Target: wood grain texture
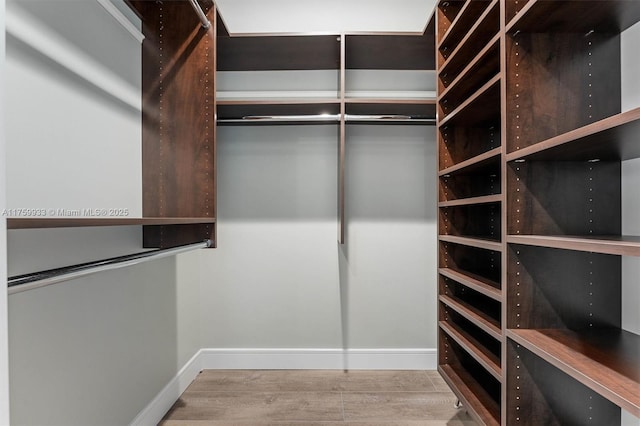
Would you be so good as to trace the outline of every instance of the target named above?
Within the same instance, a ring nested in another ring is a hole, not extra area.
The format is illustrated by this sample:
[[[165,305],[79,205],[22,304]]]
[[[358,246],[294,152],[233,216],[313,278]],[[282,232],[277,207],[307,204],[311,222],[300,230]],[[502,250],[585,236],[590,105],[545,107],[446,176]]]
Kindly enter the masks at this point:
[[[346,69],[386,69],[435,70],[435,43],[433,29],[428,27],[426,32],[421,36],[381,35],[346,35]]]
[[[621,257],[592,253],[508,244],[508,275],[507,302],[508,310],[506,322],[507,328],[519,329],[532,328],[568,328],[578,330],[594,327],[621,327]]]
[[[464,237],[479,238],[499,242],[501,237],[501,204],[493,202],[489,203],[466,205],[461,205],[439,208],[439,223],[440,235],[452,235]]]
[[[188,388],[160,424],[165,425],[233,425],[344,424],[366,424],[442,426],[448,425],[471,426],[476,425],[464,411],[453,407],[455,397],[436,371],[396,371],[278,370],[204,370]]]
[[[486,46],[489,42],[500,30],[500,13],[498,0],[493,0],[472,27],[460,41],[452,50],[442,48],[438,49],[439,73],[444,76],[456,76],[466,67],[469,61],[481,50]]]
[[[498,402],[489,394],[485,388],[481,385],[465,370],[458,365],[441,364],[438,369],[444,379],[451,387],[460,400],[469,410],[469,414],[480,424],[490,426],[500,426],[500,410]]]
[[[138,2],[138,9],[143,17],[143,31],[145,38],[143,45],[143,216],[164,217],[215,217],[215,121],[214,117],[215,99],[215,26],[205,31],[187,1],[164,2]],[[167,247],[205,239],[215,240],[215,226],[181,225],[180,226],[144,227],[144,242],[146,246]],[[211,2],[203,4],[211,22],[216,22],[215,10]]]
[[[501,140],[499,114],[492,117],[493,121],[480,126],[468,126],[464,125],[456,126],[440,126],[438,130],[439,158],[439,165],[440,175],[449,174],[471,174],[475,175],[482,174],[500,174],[500,148]]]
[[[507,76],[506,109],[517,113],[507,114],[507,152],[510,153],[619,113],[621,92],[620,73],[620,35],[594,33],[587,37],[583,34],[521,33],[516,36],[508,37],[506,45]]]
[[[506,32],[523,31],[570,33],[579,33],[584,34],[590,31],[619,33],[640,20],[640,4],[634,0],[589,0],[588,2],[571,0],[556,1],[536,0],[523,1],[507,0],[507,19],[509,20],[516,15],[515,11],[520,10],[516,17],[507,27]],[[580,19],[574,18],[580,15]]]
[[[523,330],[508,330],[507,336],[573,378],[634,415],[640,418],[640,336],[616,328],[590,329],[578,333],[563,329]]]
[[[463,245],[441,241],[439,252],[440,256],[439,265],[443,268],[450,268],[465,274],[467,273],[479,276],[489,281],[496,282],[500,282],[501,278],[500,274],[501,268],[501,258],[499,252]]]
[[[453,340],[487,372],[492,375],[495,379],[500,381],[501,377],[500,362],[499,356],[497,356],[487,349],[477,340],[476,335],[469,333],[470,329],[460,326],[448,321],[440,321],[439,326],[440,330],[447,335],[449,339]]]
[[[640,107],[626,112],[612,116],[577,129],[540,142],[507,155],[506,161],[511,161],[519,159],[538,160],[562,160],[585,161],[597,159],[606,161],[635,159],[640,157],[640,146],[637,142],[637,136],[640,132]]]
[[[551,365],[516,342],[510,341],[508,348],[509,357],[507,379],[511,391],[507,398],[507,415],[506,424],[521,424],[529,426],[548,425],[582,425],[586,424],[613,425],[620,424],[620,409],[614,404]]]
[[[507,204],[509,220],[506,231],[511,235],[583,235],[587,236],[606,235],[619,235],[621,231],[621,163],[615,161],[591,163],[582,161],[528,161],[521,163],[510,163],[507,167],[507,184],[511,193]]]
[[[439,268],[439,273],[441,276],[440,285],[443,286],[445,279],[452,280],[458,284],[465,286],[498,302],[502,302],[502,295],[500,283],[494,282],[483,277],[469,272],[464,272],[451,268]],[[440,294],[446,294],[445,290],[441,288]]]
[[[340,69],[340,44],[339,35],[289,36],[232,37],[219,35],[217,47],[218,71],[247,71],[270,70],[305,70]]]

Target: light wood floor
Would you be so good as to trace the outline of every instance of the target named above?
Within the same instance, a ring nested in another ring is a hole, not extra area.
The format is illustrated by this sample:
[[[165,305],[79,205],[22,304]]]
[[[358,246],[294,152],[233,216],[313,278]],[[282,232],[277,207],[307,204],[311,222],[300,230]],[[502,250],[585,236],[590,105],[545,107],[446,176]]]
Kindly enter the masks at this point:
[[[453,408],[456,398],[436,371],[365,371],[307,370],[204,370],[188,388],[161,422],[161,426],[254,425],[283,425],[306,424],[331,425],[336,424],[377,425],[471,426],[475,424],[463,409]]]

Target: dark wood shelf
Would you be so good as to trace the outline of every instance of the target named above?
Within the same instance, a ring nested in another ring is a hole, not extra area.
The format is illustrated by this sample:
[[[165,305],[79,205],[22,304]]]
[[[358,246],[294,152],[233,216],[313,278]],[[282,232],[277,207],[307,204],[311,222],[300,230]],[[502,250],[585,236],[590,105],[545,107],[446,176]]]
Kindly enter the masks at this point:
[[[212,224],[216,223],[215,218],[163,218],[158,217],[154,218],[7,218],[7,229],[25,229],[50,228],[89,227],[116,226],[147,225],[183,225],[206,224]]]
[[[436,99],[423,99],[413,98],[401,99],[379,98],[346,98],[345,101],[346,122],[356,122],[360,121],[367,122],[373,121],[371,119],[359,120],[357,116],[380,116],[376,121],[412,124],[410,120],[415,120],[419,125],[421,120],[430,120],[435,125],[436,110]]]
[[[399,35],[395,34],[383,35],[346,35],[346,69],[372,69],[391,70],[395,69],[418,70],[435,70],[435,19],[431,19],[428,24],[423,34],[409,35]]]
[[[623,31],[640,20],[640,2],[632,0],[597,0],[583,1],[568,0],[562,1],[530,0],[506,26],[506,33],[512,33],[517,31],[526,32],[551,33],[586,33],[590,31],[617,33]],[[579,15],[580,19],[576,19]]]
[[[452,52],[449,53],[439,48],[439,56],[443,59],[439,71],[439,75],[457,75],[467,66],[469,59],[474,57],[476,53],[482,49],[500,30],[500,21],[499,0],[493,0],[480,17],[475,24],[460,41]]]
[[[486,9],[491,0],[467,0],[462,7],[448,29],[444,34],[438,44],[439,49],[447,48],[452,51],[451,46],[457,45],[474,25],[478,19]]]
[[[446,175],[471,174],[485,174],[489,168],[490,169],[489,173],[499,173],[500,171],[501,148],[497,147],[467,160],[441,170],[438,174],[441,177],[449,177]]]
[[[502,376],[499,359],[479,344],[467,333],[459,327],[457,327],[445,321],[440,321],[439,324],[440,329],[448,335],[452,339],[489,373],[500,383],[502,380]]]
[[[440,295],[439,300],[446,305],[468,320],[498,341],[502,341],[502,334],[500,324],[499,322],[482,311],[474,307],[469,304],[455,299],[449,296],[444,295]]]
[[[580,333],[559,329],[517,330],[511,329],[506,332],[508,337],[578,381],[636,416],[640,418],[640,336],[620,329],[598,329]]]
[[[289,122],[320,124],[339,123],[340,103],[339,99],[323,99],[306,98],[302,99],[292,99],[218,100],[217,105],[217,118],[219,124],[273,124],[274,119],[270,121],[269,117],[279,117],[278,122]],[[326,120],[317,120],[320,115],[328,115]],[[310,116],[308,121],[303,120],[304,116]],[[285,118],[291,116],[291,121]],[[315,117],[312,121],[311,117]]]
[[[467,246],[499,252],[503,251],[502,250],[502,244],[498,241],[486,239],[476,238],[463,237],[450,235],[439,235],[439,241],[447,242]]]
[[[217,43],[217,61],[218,71],[247,71],[270,70],[309,70],[340,69],[340,35],[312,35],[260,36],[231,36],[218,34]]]
[[[438,369],[444,380],[446,381],[472,417],[479,423],[488,426],[500,426],[500,407],[482,387],[465,371],[461,368],[456,366],[444,364],[439,366]]]
[[[507,238],[507,243],[553,248],[572,250],[614,255],[629,256],[640,256],[640,236],[568,236],[560,235],[556,236],[550,235],[509,235]]]
[[[637,140],[640,133],[640,107],[626,112],[610,117],[516,151],[510,153],[506,155],[507,162],[521,159],[530,160],[578,161],[601,160],[626,160],[640,158],[640,145]]]
[[[475,89],[494,76],[500,73],[500,34],[496,34],[491,40],[468,64],[461,72],[450,78],[448,74],[439,74],[439,78],[441,85],[440,99],[445,100],[452,98],[461,98],[465,97]]]
[[[480,196],[476,197],[459,199],[440,202],[438,203],[438,207],[445,207],[466,206],[482,204],[493,203],[498,203],[502,201],[502,194],[497,194],[495,195]]]
[[[452,125],[458,125],[471,126],[490,121],[495,121],[500,115],[500,76],[498,75],[491,79],[479,89],[464,102],[444,118],[440,120],[440,127],[444,127]]]
[[[439,268],[439,272],[441,275],[453,280],[490,298],[499,302],[502,302],[502,294],[499,283],[494,282],[478,275],[467,272],[464,272],[450,268]]]

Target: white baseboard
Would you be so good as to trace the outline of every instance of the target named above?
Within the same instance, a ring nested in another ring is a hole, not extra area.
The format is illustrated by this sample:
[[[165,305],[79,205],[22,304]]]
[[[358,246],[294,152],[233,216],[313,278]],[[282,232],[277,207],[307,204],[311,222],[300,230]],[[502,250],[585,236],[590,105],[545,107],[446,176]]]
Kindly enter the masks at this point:
[[[437,366],[437,353],[435,349],[351,349],[347,350],[337,349],[241,349],[201,349],[202,369],[340,369],[361,370],[365,369],[382,370],[435,370]]]
[[[160,392],[135,418],[131,423],[131,426],[146,426],[157,425],[172,406],[200,372],[203,368],[201,366],[201,349],[190,359],[176,375]]]
[[[202,369],[300,369],[379,370],[435,370],[437,366],[437,349],[299,349],[293,348],[273,349],[233,348],[227,349],[205,348],[197,352],[155,398],[138,415],[130,426],[139,426],[156,425],[189,385]]]

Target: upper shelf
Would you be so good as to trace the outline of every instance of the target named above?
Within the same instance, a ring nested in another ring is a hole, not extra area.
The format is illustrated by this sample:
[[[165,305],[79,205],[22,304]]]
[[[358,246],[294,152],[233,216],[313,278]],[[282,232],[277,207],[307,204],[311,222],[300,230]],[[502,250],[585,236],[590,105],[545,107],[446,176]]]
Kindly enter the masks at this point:
[[[469,30],[475,23],[480,16],[486,9],[490,2],[490,0],[477,0],[475,1],[466,1],[465,3],[448,29],[443,36],[438,46],[439,49],[453,50],[455,45],[462,39],[465,37]]]
[[[633,256],[640,256],[640,237],[636,236],[568,236],[560,235],[556,236],[552,235],[511,235],[507,236],[507,243],[529,245],[543,247],[582,251],[614,255]]]
[[[421,36],[411,35],[346,35],[346,69],[380,69],[435,70],[435,26],[433,18],[426,29],[425,33]]]
[[[142,225],[181,225],[204,224],[211,224],[215,223],[215,218],[197,217],[188,218],[166,217],[142,218],[84,218],[71,217],[67,218],[7,218],[7,229],[14,229],[56,228],[82,227],[103,226],[119,226]]]
[[[624,160],[640,158],[640,144],[638,144],[638,134],[640,134],[640,107],[626,112],[610,117],[519,150],[508,154],[506,158],[508,162],[519,159],[542,160],[572,160],[576,161],[601,160]]]
[[[539,32],[586,33],[591,31],[620,33],[640,20],[640,2],[636,0],[598,0],[582,1],[568,0],[551,2],[544,0],[530,0],[516,15],[506,27],[508,34],[516,31],[527,32]]]
[[[576,333],[568,330],[552,329],[529,330],[521,329],[507,330],[507,336],[513,340],[604,397],[640,418],[640,336],[620,329],[599,329]]]

